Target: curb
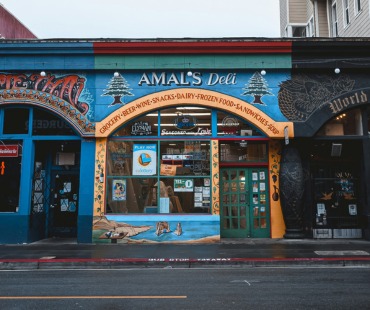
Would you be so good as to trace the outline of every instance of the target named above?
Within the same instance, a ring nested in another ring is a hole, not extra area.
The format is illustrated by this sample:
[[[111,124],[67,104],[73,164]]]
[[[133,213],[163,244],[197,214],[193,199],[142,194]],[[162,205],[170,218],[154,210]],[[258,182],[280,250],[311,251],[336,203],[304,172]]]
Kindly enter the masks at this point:
[[[113,258],[109,258],[89,259],[91,258],[71,259],[0,259],[0,270],[21,270],[44,269],[108,269],[133,268],[202,268],[259,267],[321,267],[325,266],[336,267],[370,267],[370,257],[331,257],[327,258]]]

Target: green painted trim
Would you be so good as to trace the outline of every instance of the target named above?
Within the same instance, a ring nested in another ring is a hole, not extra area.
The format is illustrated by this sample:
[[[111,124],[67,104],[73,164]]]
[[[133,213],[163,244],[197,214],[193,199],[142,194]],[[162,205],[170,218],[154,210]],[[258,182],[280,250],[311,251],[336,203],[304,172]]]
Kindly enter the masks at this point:
[[[276,54],[272,55],[193,55],[195,56],[187,55],[95,55],[95,69],[125,70],[174,69],[259,69],[263,68],[268,69],[291,69],[292,62],[291,55],[283,55]]]

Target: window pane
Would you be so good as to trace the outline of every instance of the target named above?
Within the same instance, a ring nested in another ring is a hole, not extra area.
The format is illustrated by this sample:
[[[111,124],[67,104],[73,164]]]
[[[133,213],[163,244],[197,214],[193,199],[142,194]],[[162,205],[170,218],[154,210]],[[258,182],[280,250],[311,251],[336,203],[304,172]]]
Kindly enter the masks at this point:
[[[331,136],[354,135],[363,135],[361,109],[354,109],[356,110],[351,110],[338,116],[330,121],[321,128],[317,135],[320,136]]]
[[[115,136],[156,136],[158,135],[158,125],[157,127],[158,119],[158,114],[159,113],[155,112],[154,113],[150,113],[144,116],[139,118],[125,126],[119,129],[114,135]]]
[[[28,109],[14,108],[4,109],[4,126],[3,130],[4,134],[26,134],[28,133],[29,111]]]
[[[180,107],[176,108],[166,109],[160,112],[161,128],[160,136],[180,136],[178,135],[187,136],[208,136],[212,134],[211,129],[211,110],[205,108],[191,107]]]
[[[260,132],[238,118],[232,115],[225,113],[221,112],[217,112],[217,136],[230,136],[234,135],[239,136],[262,136],[261,132]]]
[[[224,141],[220,142],[220,156],[221,162],[263,162],[267,161],[267,146],[265,142],[249,141],[240,140],[236,141]]]
[[[17,212],[19,204],[20,175],[22,154],[22,146],[21,141],[8,141],[4,140],[0,147],[0,212]]]
[[[162,175],[169,175],[173,176],[178,175],[210,175],[210,145],[209,141],[161,141],[160,146],[161,150],[160,151],[161,160],[160,173]]]
[[[108,178],[107,183],[107,191],[108,192],[106,213],[157,213],[157,208],[156,206],[152,208],[153,201],[153,197],[155,197],[154,184],[156,184],[157,180],[156,178]]]
[[[161,178],[159,188],[160,198],[158,213],[210,213],[210,208],[211,194],[209,178],[182,178]],[[158,190],[158,184],[154,185]]]
[[[74,131],[69,124],[60,118],[55,115],[44,110],[34,109],[32,128],[33,135],[75,135]]]

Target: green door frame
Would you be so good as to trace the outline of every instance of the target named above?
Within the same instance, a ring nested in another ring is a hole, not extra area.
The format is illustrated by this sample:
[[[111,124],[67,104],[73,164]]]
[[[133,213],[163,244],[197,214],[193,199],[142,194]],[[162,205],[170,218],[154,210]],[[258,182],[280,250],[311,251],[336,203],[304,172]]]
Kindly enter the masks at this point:
[[[232,168],[228,167],[226,168],[221,168],[220,191],[220,200],[221,206],[220,219],[221,227],[220,229],[222,238],[270,238],[270,214],[268,184],[268,168],[246,167],[236,167]]]

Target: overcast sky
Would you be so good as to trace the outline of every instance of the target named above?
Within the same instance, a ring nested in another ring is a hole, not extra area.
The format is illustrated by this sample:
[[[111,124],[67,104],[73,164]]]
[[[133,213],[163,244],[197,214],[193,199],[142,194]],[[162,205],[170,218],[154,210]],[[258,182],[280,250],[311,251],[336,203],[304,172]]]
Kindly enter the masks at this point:
[[[53,38],[181,38],[185,37],[200,38],[223,37],[279,37],[279,0],[155,0],[64,0],[60,1],[42,0],[0,0],[4,7],[14,15],[40,39]]]

